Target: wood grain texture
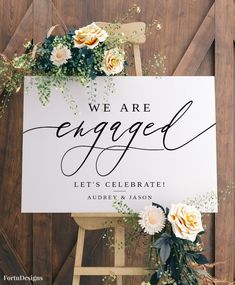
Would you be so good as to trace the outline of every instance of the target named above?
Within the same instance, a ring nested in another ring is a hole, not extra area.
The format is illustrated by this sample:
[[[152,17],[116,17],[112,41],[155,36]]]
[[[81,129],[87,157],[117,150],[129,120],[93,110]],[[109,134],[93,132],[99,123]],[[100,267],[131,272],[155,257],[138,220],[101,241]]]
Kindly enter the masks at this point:
[[[17,252],[21,259],[26,272],[31,272],[32,265],[31,254],[29,249],[32,238],[32,222],[31,215],[22,215],[20,212],[21,190],[21,160],[22,138],[22,110],[22,104],[23,100],[22,96],[22,92],[19,92],[11,101],[3,119],[4,120],[0,120],[0,205],[0,222],[2,230],[3,230],[12,246]],[[9,40],[14,33],[25,14],[31,3],[31,1],[19,0],[18,5],[13,1],[0,0],[0,14],[1,18],[0,35],[1,35],[0,44],[1,52],[3,52],[6,47]],[[22,38],[22,43],[25,41]]]
[[[52,284],[52,225],[52,214],[33,214],[33,246],[32,250],[33,260],[33,274],[43,277],[43,281],[39,282],[43,285],[48,285]],[[35,43],[41,42],[46,36],[47,32],[52,25],[52,2],[49,0],[33,0],[33,36]]]
[[[145,6],[142,5],[142,10],[143,14],[139,17],[144,21],[144,17],[148,23],[149,22],[154,19],[158,19],[162,25],[162,30],[148,37],[146,45],[142,47],[142,51],[143,63],[146,64],[148,58],[157,50],[162,55],[167,55],[166,66],[166,75],[172,75],[198,30],[214,1],[174,1],[163,1],[147,1]]]
[[[122,227],[118,226],[119,227],[115,227],[114,231],[116,232],[114,233],[115,239],[115,244],[114,261],[114,266],[117,267],[124,267],[125,269],[125,229],[122,225]],[[123,277],[121,276],[117,276],[116,283],[117,285],[121,285],[124,284],[123,281]]]
[[[24,42],[30,41],[32,39],[32,35],[33,15],[33,5],[31,4],[29,8],[27,10],[23,18],[17,27],[17,28],[14,33],[3,52],[6,56],[11,56],[11,55],[21,51],[22,53],[22,39],[24,39]]]
[[[81,227],[79,227],[78,234],[77,244],[76,249],[75,259],[74,268],[74,274],[73,281],[72,285],[80,285],[80,277],[76,272],[75,268],[77,267],[81,267],[82,266],[83,256],[84,249],[85,237],[85,229]]]
[[[33,214],[33,245],[32,249],[33,259],[32,261],[33,265],[33,274],[37,276],[42,276],[44,281],[40,281],[40,284],[45,285],[52,284],[52,214]]]
[[[215,37],[215,30],[214,3],[209,11],[198,30],[181,60],[173,74],[174,76],[181,75],[195,75],[195,74],[202,62],[213,42]]]
[[[1,30],[2,35],[1,40],[1,52],[4,50],[15,31],[24,16],[32,1],[33,0],[18,0],[17,2],[14,0],[0,0],[1,14],[2,12],[1,19]],[[23,38],[22,41],[24,40]]]
[[[77,239],[77,232],[78,228],[76,224],[72,218],[70,214],[52,214],[52,251],[53,269],[52,267],[53,273],[53,280],[59,281],[64,279],[64,273],[63,275],[64,269],[61,274],[62,269],[65,264],[68,264],[67,260],[70,260],[69,256],[71,255],[71,251],[75,244]],[[62,275],[58,280],[58,273],[60,277]],[[73,271],[71,268],[71,272]],[[70,277],[72,278],[72,274]],[[68,283],[63,283],[66,284]]]
[[[40,42],[46,37],[48,31],[52,25],[52,4],[51,0],[33,0],[33,38],[35,42],[35,43]]]
[[[32,265],[31,252],[29,249],[32,239],[32,215],[28,214],[20,214],[21,206],[21,160],[22,138],[22,120],[15,121],[15,117],[22,117],[22,91],[13,98],[4,118],[0,123],[0,134],[1,138],[0,149],[0,169],[1,173],[0,186],[0,201],[1,205],[0,212],[0,221],[1,227],[8,237],[13,246],[17,251],[18,254],[22,259],[23,264],[27,271],[27,272],[31,272]],[[1,144],[4,142],[6,143],[5,147]],[[8,176],[8,179],[3,178]],[[15,130],[12,132],[9,130]]]
[[[61,33],[58,33],[58,31],[57,32],[57,34],[61,34],[63,35],[63,34],[68,32],[69,31],[66,25],[58,12],[58,11],[53,2],[52,3],[52,22],[60,26],[57,29],[57,31],[59,28],[60,32]]]
[[[17,253],[12,246],[10,242],[2,230],[0,230],[0,267],[5,276],[18,276],[23,275],[21,276],[26,276],[26,274],[25,270]],[[22,281],[17,281],[23,285],[31,285],[31,281],[24,280]],[[13,281],[9,281],[9,284],[15,284],[18,282],[15,280],[11,280]]]
[[[74,268],[75,257],[76,247],[76,243],[73,247],[73,248],[69,255],[64,262],[63,265],[60,270],[56,277],[56,278],[53,283],[53,285],[57,285],[72,284],[72,280]]]
[[[234,11],[234,4],[232,0],[223,1],[221,0],[215,0],[215,65],[216,87],[217,121],[217,143],[218,165],[218,183],[220,191],[225,189],[234,182],[234,178],[234,105],[234,52],[233,33]],[[215,253],[216,261],[224,261],[225,263],[216,268],[216,277],[230,281],[233,281],[234,276],[233,272],[234,252],[234,218],[234,190],[228,195],[220,194],[219,212],[216,216],[215,233]]]
[[[99,267],[95,268],[89,267],[75,267],[75,273],[78,275],[88,275],[86,276],[99,275],[105,276],[114,275],[126,275],[124,276],[138,275],[142,276],[143,275],[147,275],[149,272],[148,268],[144,270],[143,268],[133,267]],[[76,285],[78,284],[73,284]]]

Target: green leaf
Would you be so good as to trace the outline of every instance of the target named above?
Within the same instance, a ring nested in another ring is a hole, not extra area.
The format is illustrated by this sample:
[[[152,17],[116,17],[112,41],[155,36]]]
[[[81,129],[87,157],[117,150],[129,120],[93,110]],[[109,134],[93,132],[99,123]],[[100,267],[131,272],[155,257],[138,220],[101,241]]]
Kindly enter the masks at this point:
[[[150,283],[152,285],[157,285],[159,280],[159,278],[157,272],[156,272],[151,276]]]
[[[171,243],[171,235],[167,233],[163,233],[160,238],[157,239],[155,243],[156,248],[160,249],[162,245],[166,243],[169,244]]]
[[[173,255],[171,259],[170,260],[170,266],[172,274],[172,277],[176,280],[177,284],[180,283],[180,279],[182,268],[180,265],[178,258],[177,259],[176,255]]]
[[[199,264],[205,264],[209,263],[207,258],[202,254],[198,253],[187,253],[187,254],[191,260]]]
[[[160,257],[161,259],[163,264],[165,264],[169,257],[171,252],[171,248],[169,244],[167,243],[163,243],[160,249]]]
[[[197,254],[195,258],[194,256],[195,261],[199,264],[207,264],[208,263],[208,259],[202,254]]]
[[[161,237],[156,240],[155,245],[156,248],[160,249],[160,257],[163,264],[165,264],[169,257],[171,252],[171,245],[172,241],[171,239],[171,235],[167,233],[164,233],[160,236]]]

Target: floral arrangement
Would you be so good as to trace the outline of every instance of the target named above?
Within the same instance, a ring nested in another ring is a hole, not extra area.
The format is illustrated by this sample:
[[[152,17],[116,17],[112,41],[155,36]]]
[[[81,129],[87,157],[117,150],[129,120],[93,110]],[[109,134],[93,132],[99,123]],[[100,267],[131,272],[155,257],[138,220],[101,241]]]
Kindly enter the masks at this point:
[[[115,201],[114,206],[119,212],[123,214],[123,221],[131,227],[127,240],[127,245],[131,245],[135,248],[137,245],[132,244],[140,240],[140,237],[144,238],[147,246],[147,266],[151,276],[146,278],[140,285],[153,285],[160,284],[185,285],[214,284],[215,280],[207,271],[211,266],[205,256],[201,237],[204,232],[202,221],[202,215],[196,207],[180,203],[172,205],[170,209],[164,208],[160,205],[156,204],[146,206],[144,210],[139,213],[135,213],[126,205],[119,201]]]
[[[45,40],[41,43],[27,42],[24,46],[26,51],[20,56],[15,55],[10,61],[5,55],[0,55],[0,118],[3,114],[11,96],[20,90],[25,76],[36,76],[36,82],[40,100],[44,106],[50,100],[51,85],[63,91],[67,82],[71,76],[82,84],[85,85],[99,76],[127,75],[126,66],[131,64],[131,59],[128,55],[128,44],[130,40],[122,33],[118,32],[121,23],[141,12],[140,6],[134,5],[120,19],[116,19],[113,24],[108,24],[104,27],[101,27],[94,22],[84,27],[77,29],[70,30],[63,35],[53,35],[52,33],[57,25],[52,27],[49,31]],[[153,59],[149,64],[151,67],[151,75],[155,74],[152,69],[155,68],[164,72],[164,58],[157,54],[152,57]],[[157,21],[155,21],[147,27],[146,33],[151,34],[152,29],[160,30],[161,26]],[[138,37],[138,34],[133,33],[133,37]],[[146,72],[146,67],[142,67]]]
[[[22,83],[24,75],[48,76],[45,78],[40,77],[37,84],[41,102],[45,104],[49,101],[51,84],[52,82],[56,87],[63,88],[69,76],[72,76],[83,84],[93,79],[97,76],[108,75],[120,75],[124,70],[125,61],[123,47],[123,43],[122,38],[109,35],[107,31],[93,23],[89,25],[61,36],[51,35],[52,29],[42,44],[34,45],[31,41],[25,45],[26,49],[25,54],[14,58],[10,62],[2,55],[0,67],[1,85],[7,97],[13,93],[18,91]]]

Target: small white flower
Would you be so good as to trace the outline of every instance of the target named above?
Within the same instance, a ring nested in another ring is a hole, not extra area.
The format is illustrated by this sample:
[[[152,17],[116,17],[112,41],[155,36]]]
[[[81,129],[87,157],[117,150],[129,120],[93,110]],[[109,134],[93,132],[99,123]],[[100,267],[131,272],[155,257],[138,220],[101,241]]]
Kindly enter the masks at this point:
[[[145,281],[141,282],[141,285],[151,285],[150,282],[146,282]]]
[[[104,57],[102,69],[105,73],[107,75],[114,75],[119,73],[123,70],[124,66],[124,52],[120,50],[116,49],[112,49],[104,52]]]
[[[192,242],[196,240],[197,234],[203,231],[203,229],[201,217],[201,213],[193,206],[191,206],[184,204],[178,203],[180,204],[173,204],[168,215],[168,219],[172,226],[172,229],[175,235],[180,238],[192,241]]]
[[[58,67],[62,65],[67,63],[68,59],[72,58],[71,57],[71,51],[66,47],[64,47],[60,45],[57,46],[53,48],[50,59],[54,65],[56,65]]]
[[[138,5],[136,8],[136,12],[139,14],[141,11],[141,9]]]
[[[140,212],[139,216],[140,218],[139,223],[142,228],[144,231],[145,232],[151,235],[154,235],[155,233],[159,233],[164,229],[166,221],[166,218],[164,213],[162,209],[154,206],[146,206],[144,210],[145,211]]]

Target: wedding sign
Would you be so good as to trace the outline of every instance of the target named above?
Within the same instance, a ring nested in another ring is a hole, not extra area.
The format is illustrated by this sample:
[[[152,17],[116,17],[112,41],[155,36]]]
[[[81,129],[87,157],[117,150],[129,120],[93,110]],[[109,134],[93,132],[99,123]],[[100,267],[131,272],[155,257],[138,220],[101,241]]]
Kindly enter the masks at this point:
[[[25,77],[24,111],[22,188],[22,212],[114,212],[112,205],[114,200],[121,200],[134,210],[139,210],[153,202],[169,207],[173,203],[186,201],[197,205],[201,211],[213,212],[217,211],[216,189],[217,185],[216,162],[215,94],[213,77],[99,77],[87,87],[71,80],[63,94],[58,90],[52,89],[50,102],[43,107],[38,98],[35,77]]]

